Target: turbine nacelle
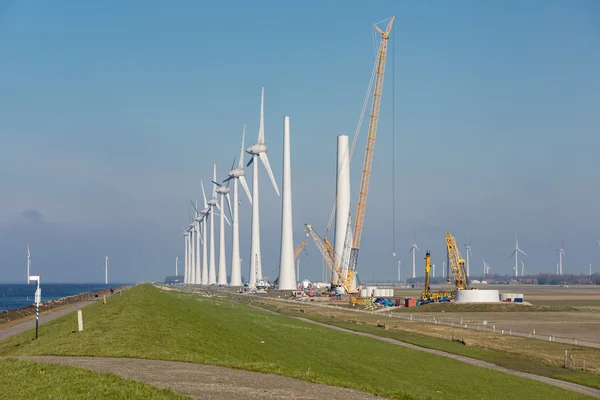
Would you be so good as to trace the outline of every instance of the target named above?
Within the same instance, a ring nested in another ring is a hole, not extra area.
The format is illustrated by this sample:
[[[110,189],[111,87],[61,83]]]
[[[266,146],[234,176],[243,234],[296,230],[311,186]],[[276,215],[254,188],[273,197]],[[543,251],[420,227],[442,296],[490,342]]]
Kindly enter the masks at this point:
[[[195,216],[197,217],[194,217],[193,221],[198,222],[200,222],[202,218],[199,216]]]
[[[254,144],[246,149],[246,152],[252,155],[259,155],[262,153],[267,153],[268,147],[264,144]]]
[[[205,208],[199,211],[200,214],[202,215],[206,215],[210,212],[210,208],[206,207],[208,208]]]
[[[242,176],[245,176],[245,170],[241,168],[236,168],[234,169],[228,173],[228,176],[234,178],[238,178]]]
[[[218,201],[216,200],[218,199],[211,199],[207,201],[207,204],[210,206],[217,206]]]
[[[216,193],[223,195],[230,193],[231,189],[229,187],[225,186],[221,186],[216,189]]]
[[[185,237],[189,236],[189,232],[183,232],[183,236]]]

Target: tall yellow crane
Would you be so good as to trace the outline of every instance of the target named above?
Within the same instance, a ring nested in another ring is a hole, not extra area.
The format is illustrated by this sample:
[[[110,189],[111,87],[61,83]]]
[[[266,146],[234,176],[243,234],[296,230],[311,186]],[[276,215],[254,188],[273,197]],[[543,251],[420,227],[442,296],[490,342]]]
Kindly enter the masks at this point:
[[[378,126],[385,71],[388,42],[390,33],[394,20],[394,15],[389,20],[385,31],[374,25],[375,29],[382,35],[377,57],[376,75],[374,85],[372,106],[365,155],[357,205],[354,230],[354,236],[349,261],[348,272],[352,271],[355,273],[362,234],[369,186],[373,162],[374,148]]]
[[[451,267],[455,283],[456,290],[463,290],[467,288],[466,276],[465,271],[465,260],[461,256],[459,251],[454,237],[450,233],[446,233],[447,253],[449,266]],[[446,283],[450,285],[450,277],[448,276]]]
[[[327,238],[322,238],[313,230],[312,225],[306,224],[307,231],[313,239],[326,262],[327,265],[330,271],[332,270],[336,271],[340,279],[340,285],[349,293],[357,292],[352,287],[352,280],[348,280],[347,276],[342,274],[342,271],[337,260],[337,256]],[[348,276],[354,276],[349,274]]]
[[[430,295],[430,273],[431,269],[430,258],[431,256],[430,251],[426,251],[425,264],[425,281],[424,290],[422,294],[422,300],[424,300],[429,299]]]

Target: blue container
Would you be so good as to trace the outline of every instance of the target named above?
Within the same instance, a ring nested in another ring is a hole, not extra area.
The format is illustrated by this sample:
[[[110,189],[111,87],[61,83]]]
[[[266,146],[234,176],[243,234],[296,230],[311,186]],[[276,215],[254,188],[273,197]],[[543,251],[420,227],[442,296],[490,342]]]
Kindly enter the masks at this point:
[[[523,298],[515,298],[514,297],[513,302],[518,303],[523,303]]]

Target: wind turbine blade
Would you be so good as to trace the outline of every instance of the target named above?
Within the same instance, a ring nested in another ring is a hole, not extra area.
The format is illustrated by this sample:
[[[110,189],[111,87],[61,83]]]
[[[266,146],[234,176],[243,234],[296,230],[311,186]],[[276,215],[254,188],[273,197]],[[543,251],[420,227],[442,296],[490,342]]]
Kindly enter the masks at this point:
[[[217,180],[216,175],[216,164],[213,164],[213,178],[212,182],[214,183]],[[212,198],[214,199],[216,196],[216,188],[214,184],[213,183],[213,187]]]
[[[276,184],[274,176],[269,163],[268,158],[266,153],[262,153],[260,157],[259,157],[263,163],[266,169],[274,188],[278,196],[280,196],[280,194]]]
[[[189,201],[191,202],[193,207],[194,207],[196,214],[197,217],[199,214],[199,212],[196,206],[192,200]]]
[[[245,140],[245,138],[246,126],[244,123],[242,138],[242,142],[241,146],[240,155],[238,163],[238,168],[242,169],[243,167],[244,146]]]
[[[228,192],[226,195],[226,199],[230,215],[233,220],[232,208],[231,205],[230,195]]]
[[[244,176],[240,176],[239,179],[240,182],[245,192],[250,203],[251,206],[252,204],[252,198],[246,180]]]
[[[215,181],[211,181],[212,183],[220,187],[223,186],[221,184]]]
[[[264,144],[264,87],[262,88],[261,97],[260,120],[259,130],[257,143],[260,144]]]
[[[519,252],[526,256],[528,255],[523,251],[520,249],[518,249]]]
[[[415,243],[415,247],[419,252],[420,250],[416,244]]]
[[[514,254],[518,251],[516,249],[511,253],[510,257],[514,256]]]
[[[216,204],[217,209],[220,211],[222,211],[218,202]]]
[[[206,209],[207,205],[207,202],[204,188],[203,183],[201,180],[202,191],[204,202],[204,206]]]
[[[224,213],[223,216],[228,225],[231,226],[231,222],[229,220]]]
[[[232,165],[230,170],[233,170],[235,166],[236,157],[234,157],[233,160]]]
[[[246,165],[246,167],[248,167],[252,164],[254,160],[254,156],[252,156],[249,161]]]
[[[190,222],[192,220],[191,215],[189,211],[189,209],[187,209]]]
[[[228,182],[232,179],[234,178],[230,176],[231,177],[226,178],[223,182],[223,183]]]
[[[32,256],[30,254],[30,249],[28,245],[27,246],[27,251],[28,257]]]

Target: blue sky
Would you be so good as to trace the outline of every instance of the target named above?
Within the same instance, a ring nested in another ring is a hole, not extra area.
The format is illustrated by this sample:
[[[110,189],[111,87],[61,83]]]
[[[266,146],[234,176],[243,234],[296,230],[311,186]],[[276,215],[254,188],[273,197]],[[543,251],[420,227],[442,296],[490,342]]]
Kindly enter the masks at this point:
[[[222,180],[239,151],[242,124],[248,124],[247,145],[257,136],[260,87],[265,86],[266,139],[276,179],[281,184],[282,116],[291,116],[294,224],[298,242],[306,221],[324,233],[334,196],[336,134],[353,134],[373,63],[372,23],[396,15],[387,74],[359,267],[362,278],[393,279],[398,258],[408,273],[409,249],[415,234],[421,250],[431,249],[433,262],[440,264],[444,256],[444,232],[452,231],[461,245],[473,237],[473,271],[482,270],[481,256],[487,258],[494,272],[510,273],[515,232],[528,256],[523,258],[530,272],[553,271],[559,256],[555,250],[565,240],[565,272],[585,273],[590,262],[600,271],[599,157],[600,135],[600,5],[594,1],[503,1],[257,2],[122,1],[6,1],[0,3],[0,259],[2,282],[23,279],[26,242],[32,246],[35,270],[53,281],[101,281],[104,253],[111,255],[111,279],[122,281],[161,279],[174,269],[174,256],[183,254],[182,228],[186,226],[189,200],[200,196],[199,180],[210,181],[213,162]],[[263,269],[267,274],[276,269],[279,256],[280,202],[261,169]],[[392,108],[396,117],[396,244],[391,240]],[[312,242],[302,263],[302,277],[320,278],[321,260]],[[353,207],[356,202],[366,135],[365,124],[352,165]],[[241,204],[242,258],[249,254],[250,206],[246,201]],[[390,256],[394,246],[400,258]]]

